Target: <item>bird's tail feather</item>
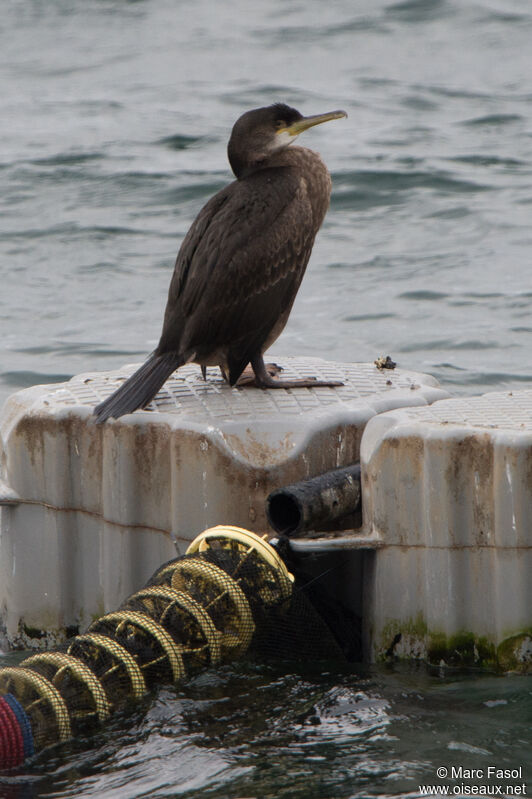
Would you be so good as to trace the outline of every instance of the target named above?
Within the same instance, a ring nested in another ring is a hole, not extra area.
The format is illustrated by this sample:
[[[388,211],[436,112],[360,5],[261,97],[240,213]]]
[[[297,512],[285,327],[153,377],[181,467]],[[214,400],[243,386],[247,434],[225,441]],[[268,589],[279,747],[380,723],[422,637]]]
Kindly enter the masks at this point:
[[[118,418],[123,415],[145,407],[155,395],[166,380],[183,362],[175,353],[166,353],[162,355],[152,354],[141,367],[122,384],[114,393],[95,408],[96,423],[102,423],[110,417]]]

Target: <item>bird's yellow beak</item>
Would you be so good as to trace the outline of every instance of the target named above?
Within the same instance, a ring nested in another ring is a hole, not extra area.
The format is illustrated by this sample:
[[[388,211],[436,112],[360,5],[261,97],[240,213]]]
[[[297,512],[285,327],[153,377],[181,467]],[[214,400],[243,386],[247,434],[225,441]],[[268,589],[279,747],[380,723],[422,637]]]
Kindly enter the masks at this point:
[[[277,131],[277,134],[287,134],[294,137],[311,127],[333,120],[347,117],[347,113],[342,110],[338,110],[332,112],[304,117],[288,126]]]

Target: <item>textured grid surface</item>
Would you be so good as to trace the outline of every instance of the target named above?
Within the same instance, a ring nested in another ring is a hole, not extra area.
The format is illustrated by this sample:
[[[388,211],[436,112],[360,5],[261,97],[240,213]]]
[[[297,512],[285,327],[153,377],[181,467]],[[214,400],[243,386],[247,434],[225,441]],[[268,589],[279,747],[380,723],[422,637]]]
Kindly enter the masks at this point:
[[[412,421],[416,421],[441,424],[454,424],[491,429],[504,429],[523,432],[532,432],[532,389],[513,392],[490,393],[482,396],[467,398],[460,398],[438,402],[430,406],[409,409],[404,412]]]
[[[322,380],[342,380],[344,385],[339,387],[257,390],[252,388],[232,389],[223,381],[217,368],[208,369],[206,382],[202,379],[199,367],[192,364],[182,367],[168,379],[155,398],[146,408],[153,412],[178,413],[181,417],[201,421],[224,418],[298,414],[315,411],[328,406],[352,405],[353,401],[399,389],[415,391],[420,388],[420,380],[436,385],[431,379],[398,370],[379,370],[372,364],[346,364],[308,358],[283,357],[278,364],[283,367],[281,378],[299,378],[313,376]],[[112,393],[137,367],[132,365],[118,372],[87,374],[75,377],[68,383],[51,391],[43,399],[50,405],[96,405]]]

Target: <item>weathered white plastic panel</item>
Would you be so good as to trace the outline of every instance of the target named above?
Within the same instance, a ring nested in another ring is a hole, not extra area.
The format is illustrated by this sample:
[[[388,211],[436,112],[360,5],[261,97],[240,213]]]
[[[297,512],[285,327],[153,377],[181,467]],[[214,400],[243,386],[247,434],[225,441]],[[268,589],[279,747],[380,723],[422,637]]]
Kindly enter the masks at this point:
[[[260,532],[266,530],[265,498],[275,488],[358,460],[361,434],[368,420],[377,413],[409,405],[424,405],[447,395],[432,377],[401,371],[378,370],[373,364],[340,364],[305,358],[282,358],[283,376],[308,376],[345,381],[343,387],[287,390],[230,389],[212,368],[205,383],[197,366],[185,366],[169,379],[148,409],[96,427],[91,416],[93,406],[110,394],[135,367],[131,365],[116,373],[81,375],[64,384],[31,388],[11,396],[0,416],[2,446],[0,502],[5,501],[1,516],[0,561],[0,613],[10,643],[33,643],[38,629],[62,635],[66,627],[83,627],[95,616],[114,608],[145,581],[159,564],[172,557],[203,529],[224,522]]]
[[[394,653],[455,662],[494,662],[505,668],[528,668],[532,663],[532,390],[439,401],[428,407],[394,411],[370,420],[361,444],[362,496],[366,533],[382,537],[386,546],[378,554],[366,585],[366,604],[374,656],[381,657],[392,649]]]

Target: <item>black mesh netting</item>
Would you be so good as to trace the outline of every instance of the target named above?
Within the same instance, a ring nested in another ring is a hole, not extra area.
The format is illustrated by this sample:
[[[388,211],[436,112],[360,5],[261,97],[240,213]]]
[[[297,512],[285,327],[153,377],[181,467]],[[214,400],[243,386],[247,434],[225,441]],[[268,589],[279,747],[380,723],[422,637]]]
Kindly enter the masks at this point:
[[[37,750],[87,730],[104,721],[116,709],[163,684],[178,682],[200,669],[253,654],[261,658],[314,659],[345,658],[345,652],[338,643],[333,615],[328,612],[329,624],[316,609],[311,590],[307,590],[305,578],[296,581],[276,551],[260,537],[238,528],[220,527],[205,531],[191,545],[186,555],[162,565],[142,590],[129,597],[119,609],[98,619],[87,630],[55,650],[32,655],[16,667],[0,669],[0,769],[16,766]]]

